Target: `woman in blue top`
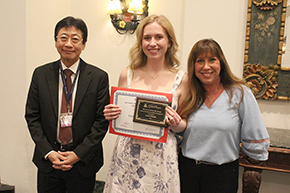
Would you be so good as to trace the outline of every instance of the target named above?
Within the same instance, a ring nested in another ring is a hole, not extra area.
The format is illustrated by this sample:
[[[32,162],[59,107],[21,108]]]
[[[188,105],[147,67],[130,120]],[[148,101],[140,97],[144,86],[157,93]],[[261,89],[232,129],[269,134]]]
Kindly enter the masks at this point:
[[[189,114],[179,157],[179,164],[181,184],[181,192],[201,193],[216,192],[224,193],[228,192],[232,193],[238,191],[238,178],[240,142],[242,143],[242,150],[250,157],[257,160],[267,160],[268,156],[269,141],[269,137],[258,106],[255,98],[249,88],[245,86],[243,81],[236,77],[231,71],[220,46],[217,42],[211,39],[199,40],[193,47],[188,58],[188,68],[189,86],[191,94],[180,107],[182,110],[181,114]]]

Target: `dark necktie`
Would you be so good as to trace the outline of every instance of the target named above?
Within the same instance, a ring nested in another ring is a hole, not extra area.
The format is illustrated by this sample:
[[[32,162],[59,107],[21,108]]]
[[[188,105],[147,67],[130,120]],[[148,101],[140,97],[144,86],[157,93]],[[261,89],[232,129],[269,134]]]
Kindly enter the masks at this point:
[[[69,142],[72,138],[72,130],[71,126],[65,127],[61,127],[60,125],[59,134],[59,138],[62,143],[65,144],[69,143]],[[61,109],[61,113],[65,113],[72,112],[72,97],[70,98],[69,107],[70,110],[68,112],[68,104],[67,99],[64,88],[63,90],[62,99]],[[68,92],[69,94],[71,91],[72,82],[71,80],[71,76],[73,72],[71,70],[67,69],[65,69],[64,72],[66,77],[66,81]]]

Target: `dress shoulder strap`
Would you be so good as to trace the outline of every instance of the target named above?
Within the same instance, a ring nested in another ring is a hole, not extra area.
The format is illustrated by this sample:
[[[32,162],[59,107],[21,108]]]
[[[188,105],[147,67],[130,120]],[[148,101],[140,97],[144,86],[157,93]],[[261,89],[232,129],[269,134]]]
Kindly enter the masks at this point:
[[[175,80],[173,84],[173,86],[172,90],[174,90],[175,91],[178,87],[185,73],[185,71],[181,70],[179,70],[176,75]]]
[[[130,88],[131,80],[132,82],[133,73],[132,69],[128,67],[127,70],[128,68],[127,75],[127,88]]]

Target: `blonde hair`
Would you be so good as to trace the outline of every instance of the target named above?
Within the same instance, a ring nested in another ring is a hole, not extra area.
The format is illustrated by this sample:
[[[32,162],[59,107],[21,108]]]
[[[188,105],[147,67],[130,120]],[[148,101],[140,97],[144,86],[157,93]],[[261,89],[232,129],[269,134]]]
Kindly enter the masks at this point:
[[[175,35],[173,27],[169,20],[164,16],[162,15],[151,15],[142,20],[142,21],[138,26],[136,30],[136,35],[137,39],[135,44],[130,50],[129,55],[130,63],[129,67],[132,69],[135,69],[146,65],[147,60],[147,56],[144,53],[142,49],[143,30],[148,24],[156,22],[157,23],[164,28],[166,32],[171,46],[168,49],[165,55],[165,58],[166,64],[172,67],[177,67],[181,64],[177,58],[178,46]]]
[[[244,89],[243,91],[242,85],[244,85],[244,81],[235,76],[231,71],[223,52],[221,48],[217,42],[212,39],[204,39],[197,42],[192,48],[188,58],[188,69],[189,85],[190,95],[184,101],[181,105],[179,109],[181,115],[188,115],[191,113],[196,111],[203,103],[206,97],[206,92],[201,82],[195,75],[195,63],[197,58],[202,55],[210,53],[215,56],[220,60],[221,69],[220,74],[220,81],[224,88],[227,92],[230,99],[229,104],[233,96],[234,88],[240,90],[242,96],[237,108],[241,102],[243,98],[244,94]]]

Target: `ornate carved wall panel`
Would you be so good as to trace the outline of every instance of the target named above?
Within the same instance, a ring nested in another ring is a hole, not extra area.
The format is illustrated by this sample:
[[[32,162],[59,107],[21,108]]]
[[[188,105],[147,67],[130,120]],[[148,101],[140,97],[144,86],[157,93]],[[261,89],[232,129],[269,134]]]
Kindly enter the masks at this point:
[[[244,66],[243,75],[248,85],[252,90],[257,99],[274,100],[290,100],[290,69],[286,69],[281,67],[282,50],[284,37],[284,31],[286,15],[287,0],[249,0],[248,3],[247,22],[245,47]]]

